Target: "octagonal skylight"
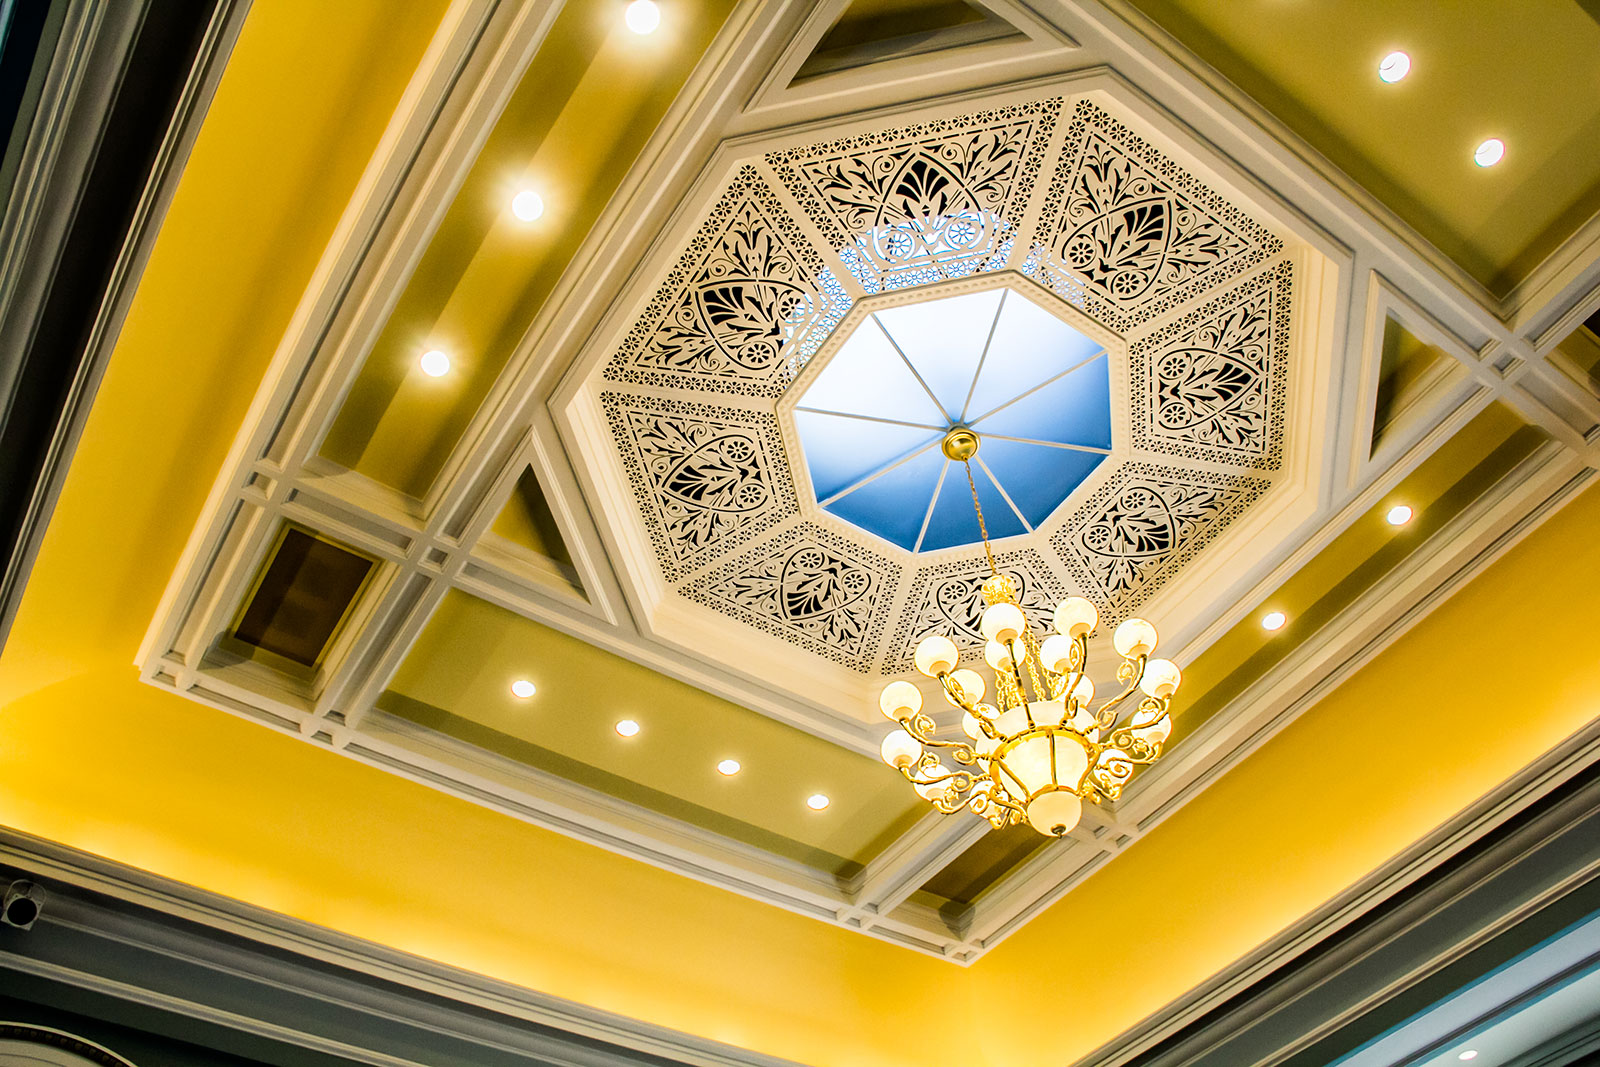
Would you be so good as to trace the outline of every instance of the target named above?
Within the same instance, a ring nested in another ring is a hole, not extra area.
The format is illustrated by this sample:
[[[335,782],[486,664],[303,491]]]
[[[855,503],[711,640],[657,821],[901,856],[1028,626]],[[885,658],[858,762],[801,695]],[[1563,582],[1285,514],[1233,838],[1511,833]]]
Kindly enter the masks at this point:
[[[939,444],[949,429],[964,425],[979,434],[980,449],[970,465],[992,539],[1028,532],[1044,521],[1098,466],[1111,449],[1109,361],[1105,349],[1017,289],[1001,288],[883,309],[864,318],[798,398],[794,415],[813,489],[823,509],[902,548],[919,553],[975,543],[981,539],[963,466],[945,458]]]

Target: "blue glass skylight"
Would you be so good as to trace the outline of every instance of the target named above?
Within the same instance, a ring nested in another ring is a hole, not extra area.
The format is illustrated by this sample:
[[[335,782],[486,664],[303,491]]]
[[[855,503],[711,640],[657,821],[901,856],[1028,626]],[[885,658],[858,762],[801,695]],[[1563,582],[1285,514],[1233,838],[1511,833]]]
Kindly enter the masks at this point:
[[[1098,466],[1111,449],[1109,361],[1103,348],[1015,289],[996,289],[885,309],[862,322],[798,399],[795,417],[813,487],[822,506],[837,516],[910,551],[934,551],[981,541],[964,467],[945,458],[939,444],[951,427],[968,426],[980,436],[980,449],[970,466],[992,539],[1028,532],[1044,521]]]

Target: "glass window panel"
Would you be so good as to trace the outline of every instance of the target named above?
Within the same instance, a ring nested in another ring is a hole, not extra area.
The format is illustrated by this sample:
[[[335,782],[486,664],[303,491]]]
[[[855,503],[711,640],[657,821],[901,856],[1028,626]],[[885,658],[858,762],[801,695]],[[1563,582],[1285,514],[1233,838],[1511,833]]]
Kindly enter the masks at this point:
[[[972,427],[981,434],[992,434],[1109,449],[1111,445],[1108,360],[1102,356],[1015,402],[975,422]]]
[[[982,440],[979,457],[1031,525],[1039,526],[1069,494],[1075,490],[1104,459],[1103,454],[987,437]]]
[[[967,417],[976,418],[1084,362],[1102,350],[1099,344],[1081,334],[1018,292],[1009,292],[996,324],[994,335],[967,408]]]
[[[895,467],[845,495],[827,507],[830,512],[907,550],[914,549],[941,473],[947,460],[936,446]]]
[[[941,439],[941,432],[845,416],[795,411],[796,423],[817,498],[824,501],[875,471],[912,453],[923,446]]]
[[[947,470],[920,550],[926,551],[980,542],[981,537],[964,467],[953,462]],[[974,466],[973,475],[991,539],[997,539],[1027,532],[1024,526],[981,468]]]
[[[964,295],[879,311],[876,317],[942,404],[949,421],[959,421],[1003,295],[1001,289]]]
[[[878,325],[870,318],[858,327],[800,397],[799,406],[823,411],[869,415],[942,427],[947,424],[944,412],[933,401]]]

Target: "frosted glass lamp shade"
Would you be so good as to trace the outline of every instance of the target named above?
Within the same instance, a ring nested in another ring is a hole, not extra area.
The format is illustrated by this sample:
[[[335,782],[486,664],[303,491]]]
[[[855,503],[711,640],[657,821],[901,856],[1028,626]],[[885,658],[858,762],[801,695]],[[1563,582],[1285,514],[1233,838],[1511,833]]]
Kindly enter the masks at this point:
[[[982,730],[981,720],[970,712],[962,714],[962,729],[966,736],[975,741],[982,741],[986,736]]]
[[[1154,626],[1145,620],[1136,618],[1130,618],[1119,625],[1113,636],[1114,647],[1119,655],[1128,658],[1149,654],[1156,646],[1158,638]]]
[[[1164,659],[1155,659],[1147,662],[1139,686],[1147,695],[1160,699],[1173,695],[1181,680],[1181,672],[1174,662]]]
[[[986,639],[1003,643],[1011,643],[1027,628],[1027,621],[1021,610],[1014,604],[1002,602],[988,606],[984,611],[980,620],[980,628]]]
[[[917,646],[914,656],[917,670],[931,678],[954,670],[959,660],[959,654],[953,642],[947,637],[935,634],[926,638]]]
[[[1061,602],[1055,610],[1053,620],[1058,633],[1071,637],[1087,634],[1095,628],[1098,622],[1097,608],[1084,597],[1072,596]]]
[[[1045,668],[1056,674],[1066,674],[1069,669],[1070,658],[1074,645],[1071,639],[1061,634],[1055,634],[1045,639],[1040,646],[1040,659]]]
[[[905,767],[921,756],[922,750],[921,744],[905,730],[897,729],[886,735],[881,744],[880,753],[885,762],[893,767]]]
[[[967,702],[973,704],[980,702],[984,697],[986,690],[986,684],[983,678],[978,672],[968,669],[963,669],[952,672],[951,679],[957,686]]]
[[[1136,713],[1130,720],[1131,734],[1153,745],[1164,743],[1171,733],[1172,724],[1170,715],[1165,713],[1141,711]]]
[[[1071,699],[1075,700],[1080,706],[1086,707],[1093,701],[1095,694],[1095,688],[1092,680],[1085,676],[1081,676],[1074,686],[1070,694]]]
[[[1029,705],[1035,724],[1039,726],[1057,726],[1066,718],[1066,707],[1061,701],[1037,701]]]
[[[887,717],[899,721],[915,715],[921,710],[923,699],[920,690],[912,683],[902,680],[898,680],[889,683],[882,692],[880,699],[880,708]]]
[[[1078,795],[1063,790],[1041,794],[1028,805],[1026,817],[1035,830],[1048,836],[1057,837],[1065,835],[1078,824],[1082,813],[1082,803]]]
[[[985,650],[985,658],[990,667],[998,672],[1007,673],[1013,669],[1015,663],[1011,649],[1008,645],[995,641],[988,641]]]

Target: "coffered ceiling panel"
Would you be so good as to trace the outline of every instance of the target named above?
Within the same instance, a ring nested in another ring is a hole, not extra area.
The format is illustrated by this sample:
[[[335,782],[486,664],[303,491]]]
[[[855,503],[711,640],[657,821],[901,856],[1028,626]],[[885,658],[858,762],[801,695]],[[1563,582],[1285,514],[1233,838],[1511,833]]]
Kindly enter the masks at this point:
[[[1132,60],[1142,46],[1107,13],[1080,20],[1012,4],[821,3],[808,12],[754,3],[665,8],[660,36],[631,34],[604,2],[563,4],[485,6],[480,22],[443,30],[428,104],[406,112],[339,239],[282,346],[138,654],[143,679],[487,807],[679,874],[957,963],[971,963],[1117,857],[1301,713],[1305,695],[1427,607],[1432,590],[1545,502],[1572,492],[1600,405],[1545,342],[1433,273],[1409,245],[1297,170],[1293,151],[1211,115]],[[1030,619],[1077,593],[1100,609],[1097,653],[1113,625],[1136,612],[1160,623],[1164,651],[1187,670],[1168,754],[1056,843],[939,816],[878,757],[883,683],[910,676],[916,642],[937,632],[977,660],[985,530]],[[330,622],[315,652],[289,663],[240,618],[290,536],[367,567],[312,614]],[[971,480],[938,447],[954,427],[978,435]],[[1416,510],[1409,527],[1384,518],[1397,501]],[[532,219],[511,198],[534,191],[543,199]]]

